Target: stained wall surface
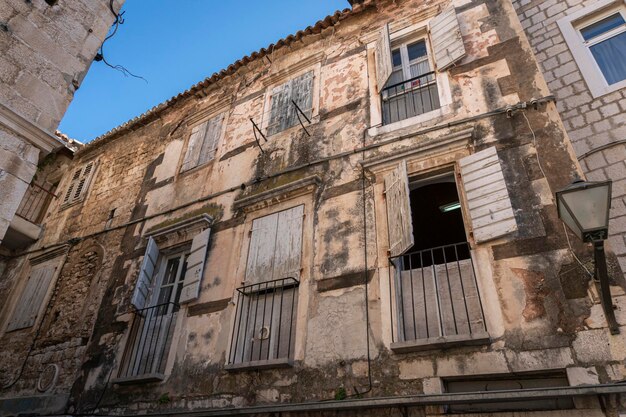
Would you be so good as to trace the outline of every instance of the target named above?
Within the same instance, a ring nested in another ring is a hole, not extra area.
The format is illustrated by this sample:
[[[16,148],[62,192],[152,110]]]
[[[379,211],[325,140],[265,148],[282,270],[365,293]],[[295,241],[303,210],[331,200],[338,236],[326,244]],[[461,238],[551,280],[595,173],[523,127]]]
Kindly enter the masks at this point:
[[[52,204],[45,222],[46,233],[30,254],[11,259],[4,269],[0,298],[10,300],[0,313],[0,376],[12,386],[3,391],[4,404],[18,410],[28,397],[50,398],[38,409],[69,413],[112,413],[159,412],[327,400],[359,392],[368,397],[442,393],[448,381],[459,378],[542,376],[560,375],[568,385],[611,383],[625,378],[626,346],[622,335],[609,334],[595,284],[573,258],[555,208],[554,193],[581,172],[565,128],[513,5],[507,0],[453,1],[466,56],[447,69],[434,72],[441,108],[398,123],[383,125],[376,75],[376,43],[383,25],[390,23],[392,48],[407,39],[425,38],[429,24],[445,9],[444,1],[366,2],[322,21],[298,37],[278,42],[269,56],[247,58],[156,109],[98,139],[75,154],[74,169],[95,161],[95,170],[84,199],[73,205]],[[401,340],[397,271],[390,261],[390,204],[384,178],[403,165],[413,185],[449,173],[457,186],[483,320],[470,338],[463,330],[420,341]],[[228,366],[233,348],[237,313],[250,276],[247,268],[254,220],[303,205],[300,266],[291,272],[298,280],[291,358],[279,368],[261,362],[240,370]],[[152,237],[160,249],[159,260],[191,245],[203,217],[210,217],[210,240],[197,298],[179,305],[163,364],[151,381],[124,379],[123,366],[135,323],[143,320],[131,304]],[[314,78],[310,120],[264,138],[275,87],[311,70]],[[465,162],[495,147],[500,169],[488,164],[500,178],[477,189],[502,181],[508,198],[490,214],[478,217],[468,203],[474,199]],[[5,331],[30,270],[47,261],[58,267],[34,327]],[[221,113],[224,119],[213,160],[181,173],[194,126]],[[619,265],[612,263],[614,301],[620,326],[626,326],[624,285]],[[546,412],[542,416],[604,415],[598,402],[593,398],[574,401],[575,410]],[[494,226],[491,239],[475,231],[497,223],[497,213],[508,216],[506,233]],[[441,407],[411,409],[412,415],[441,414]],[[54,374],[57,378],[40,393],[36,384]],[[396,409],[386,409],[370,415],[395,415]],[[590,255],[574,244],[583,261]],[[70,186],[71,178],[64,177],[60,190]]]

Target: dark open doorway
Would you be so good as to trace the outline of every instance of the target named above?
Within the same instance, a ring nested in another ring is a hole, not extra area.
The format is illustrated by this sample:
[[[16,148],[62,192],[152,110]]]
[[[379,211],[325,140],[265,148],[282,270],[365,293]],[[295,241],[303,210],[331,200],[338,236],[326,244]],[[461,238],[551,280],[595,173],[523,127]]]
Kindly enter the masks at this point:
[[[405,256],[403,269],[410,269],[468,259],[470,255],[466,237],[460,202],[453,174],[432,179],[412,183],[409,197],[411,206],[413,233],[415,242],[410,251],[411,255]]]

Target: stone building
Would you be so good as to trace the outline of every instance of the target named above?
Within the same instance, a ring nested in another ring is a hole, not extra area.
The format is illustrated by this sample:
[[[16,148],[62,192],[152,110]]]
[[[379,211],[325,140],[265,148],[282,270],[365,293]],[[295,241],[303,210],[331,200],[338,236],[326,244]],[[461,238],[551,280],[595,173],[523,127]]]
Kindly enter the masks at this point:
[[[626,226],[626,3],[622,0],[612,1],[564,0],[540,1],[514,0],[514,4],[550,91],[557,98],[557,106],[577,156],[588,179],[596,181],[611,179],[613,183],[613,194],[610,230],[611,234],[609,238],[623,271],[626,267],[626,243],[624,239]]]
[[[574,259],[573,250],[585,263],[589,254],[573,235],[571,249],[555,208],[554,193],[583,174],[559,112],[512,3],[507,0],[463,1],[364,0],[245,58],[77,150],[43,222],[45,233],[33,246],[5,261],[0,298],[7,301],[0,312],[0,408],[3,416],[30,413],[77,415],[185,414],[193,411],[201,415],[433,415],[476,412],[491,416],[601,416],[617,416],[624,406],[626,298],[621,268],[612,261],[612,292],[621,334],[609,333],[594,280]]]
[[[56,0],[0,0],[0,255],[32,243],[41,234],[40,217],[45,211],[48,199],[43,195],[55,195],[56,184],[43,181],[35,175],[41,165],[50,165],[59,150],[63,154],[67,154],[66,141],[54,134],[58,125],[103,41],[123,1],[115,0],[60,2]]]

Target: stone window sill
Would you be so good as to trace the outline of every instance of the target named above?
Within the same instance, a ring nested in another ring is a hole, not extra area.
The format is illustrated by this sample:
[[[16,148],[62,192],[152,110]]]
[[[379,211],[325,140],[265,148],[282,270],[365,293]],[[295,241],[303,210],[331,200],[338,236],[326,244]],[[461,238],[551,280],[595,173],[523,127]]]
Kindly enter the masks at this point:
[[[134,376],[118,378],[112,380],[111,382],[115,384],[124,385],[137,384],[155,382],[160,382],[165,379],[165,375],[160,373],[148,373],[150,374],[145,374]]]
[[[256,361],[252,361],[230,364],[225,365],[225,369],[232,372],[239,371],[254,370],[258,370],[280,368],[288,368],[293,366],[293,361],[288,358],[282,358],[278,359]]]
[[[469,335],[457,335],[423,339],[399,342],[395,342],[391,344],[391,350],[395,353],[405,353],[430,350],[450,348],[460,346],[471,346],[489,344],[491,340],[487,332],[471,334]]]

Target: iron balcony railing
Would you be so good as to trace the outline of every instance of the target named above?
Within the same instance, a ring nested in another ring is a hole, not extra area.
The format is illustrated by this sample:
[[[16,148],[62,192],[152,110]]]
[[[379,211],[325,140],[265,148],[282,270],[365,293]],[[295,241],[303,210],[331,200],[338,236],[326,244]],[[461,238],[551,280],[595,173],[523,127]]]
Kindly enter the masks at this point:
[[[30,222],[35,224],[39,224],[43,220],[43,216],[52,198],[57,196],[54,193],[56,187],[54,185],[47,183],[40,185],[33,182],[28,188],[16,212],[17,215]]]
[[[177,314],[179,308],[178,304],[170,302],[149,307],[136,311],[133,319],[131,328],[119,371],[118,378],[127,378],[145,376],[156,376],[164,374],[168,355],[172,340]]]
[[[408,341],[464,335],[486,334],[486,328],[483,309],[468,243],[464,242],[412,252],[390,259],[395,274],[389,283],[392,296],[391,311],[393,341]]]
[[[429,72],[386,87],[381,92],[381,101],[383,125],[385,125],[399,121],[435,110],[439,108],[440,104],[436,80],[434,72]]]
[[[280,279],[244,286],[237,289],[237,302],[235,323],[233,327],[232,340],[228,363],[237,364],[260,361],[268,361],[278,359],[291,359],[293,351],[298,293],[299,281],[292,277]]]

